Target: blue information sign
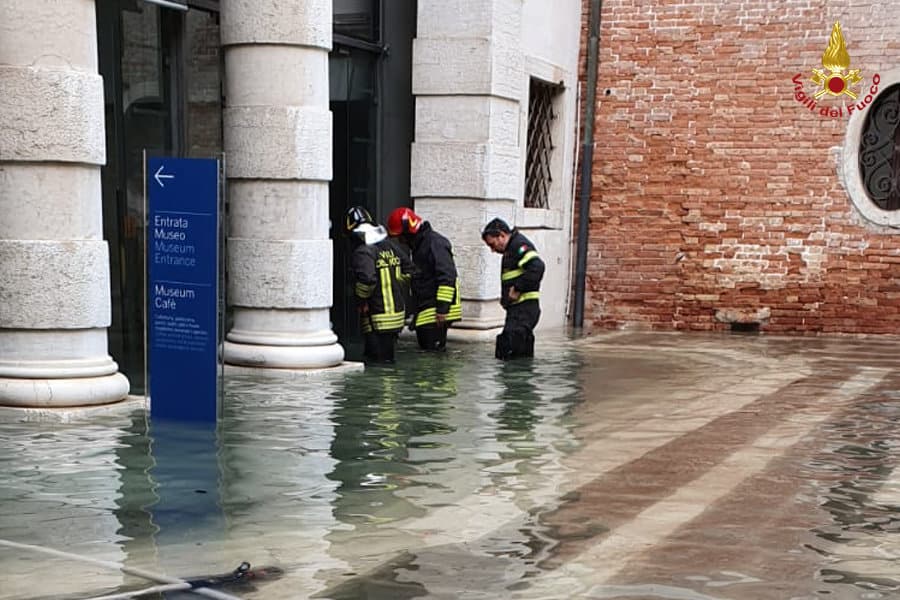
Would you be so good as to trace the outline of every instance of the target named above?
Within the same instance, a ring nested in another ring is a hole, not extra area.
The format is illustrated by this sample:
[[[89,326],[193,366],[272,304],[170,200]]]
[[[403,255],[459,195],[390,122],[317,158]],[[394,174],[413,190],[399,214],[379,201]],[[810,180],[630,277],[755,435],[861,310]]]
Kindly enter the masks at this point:
[[[218,411],[217,360],[218,330],[219,172],[218,161],[214,159],[149,158],[147,163],[148,221],[146,251],[149,275],[148,286],[149,347],[148,356],[151,415],[155,417],[196,421],[216,421]]]

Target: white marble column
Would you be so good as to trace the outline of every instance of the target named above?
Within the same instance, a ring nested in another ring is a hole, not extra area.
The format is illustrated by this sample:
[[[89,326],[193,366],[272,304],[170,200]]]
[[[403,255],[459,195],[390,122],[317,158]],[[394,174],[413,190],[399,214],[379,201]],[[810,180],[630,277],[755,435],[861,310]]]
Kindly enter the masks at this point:
[[[0,3],[0,405],[45,407],[89,405],[115,402],[126,397],[130,385],[108,353],[106,329],[111,321],[108,246],[102,235],[101,166],[105,160],[103,82],[98,73],[97,40],[94,0],[5,0]]]
[[[229,364],[275,368],[317,368],[334,366],[342,362],[344,354],[330,326],[333,248],[329,235],[328,183],[332,174],[332,126],[329,108],[328,57],[332,34],[332,4],[330,0],[229,0],[222,3],[222,33],[226,67],[225,145],[230,211],[228,250],[229,304],[234,308],[234,325],[227,335],[224,358]]]
[[[480,230],[487,221],[499,215],[513,224],[517,199],[522,195],[521,155],[526,141],[520,138],[520,99],[527,98],[527,90],[523,90],[523,63],[521,45],[522,0],[418,0],[418,35],[414,42],[413,92],[416,97],[416,124],[411,163],[411,191],[417,211],[453,242],[462,285],[463,321],[451,331],[457,336],[479,337],[503,323],[503,312],[499,305],[499,257],[491,254],[480,238]]]

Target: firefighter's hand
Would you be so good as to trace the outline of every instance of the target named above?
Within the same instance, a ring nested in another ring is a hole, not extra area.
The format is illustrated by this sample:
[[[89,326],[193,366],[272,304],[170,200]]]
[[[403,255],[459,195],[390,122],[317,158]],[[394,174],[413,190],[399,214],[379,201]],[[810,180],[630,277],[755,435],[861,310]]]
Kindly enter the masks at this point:
[[[436,313],[436,315],[435,315],[437,323],[441,325],[445,323],[447,319],[448,314]]]
[[[510,300],[514,301],[518,300],[521,294],[515,287],[511,287],[508,292],[508,296]]]

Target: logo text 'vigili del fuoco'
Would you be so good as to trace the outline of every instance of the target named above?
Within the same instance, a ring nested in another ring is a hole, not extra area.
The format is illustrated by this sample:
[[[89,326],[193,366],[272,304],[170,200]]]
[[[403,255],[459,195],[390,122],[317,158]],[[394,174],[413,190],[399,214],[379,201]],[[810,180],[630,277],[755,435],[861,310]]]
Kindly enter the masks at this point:
[[[835,22],[830,37],[829,42],[822,56],[822,69],[813,68],[810,80],[816,86],[815,91],[809,92],[804,89],[804,74],[798,73],[791,79],[794,84],[794,98],[810,111],[818,113],[820,117],[837,118],[850,115],[854,112],[863,110],[870,104],[877,93],[880,77],[877,73],[873,75],[870,88],[857,91],[853,89],[863,80],[859,69],[850,69],[850,58],[839,22]],[[818,101],[823,98],[837,97],[845,101],[839,106],[818,105]]]

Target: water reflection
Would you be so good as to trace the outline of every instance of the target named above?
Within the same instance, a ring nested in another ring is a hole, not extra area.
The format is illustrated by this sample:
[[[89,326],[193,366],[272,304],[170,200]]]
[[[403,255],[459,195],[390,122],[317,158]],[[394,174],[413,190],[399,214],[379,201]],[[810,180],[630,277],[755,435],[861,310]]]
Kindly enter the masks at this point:
[[[0,539],[68,551],[97,560],[120,562],[126,558],[122,545],[125,540],[118,514],[121,505],[122,467],[118,461],[126,433],[133,426],[130,417],[117,417],[100,422],[61,424],[0,423]],[[114,589],[122,583],[123,577],[118,571],[0,546],[0,567],[3,571],[1,596],[24,598],[42,596],[63,598],[76,589]],[[146,514],[136,520],[146,524]]]
[[[870,402],[856,406],[842,420],[829,425],[828,434],[833,443],[804,467],[805,474],[813,479],[820,505],[831,517],[831,523],[813,529],[817,539],[807,547],[827,559],[828,567],[819,570],[820,579],[839,588],[845,586],[867,591],[867,597],[876,598],[895,597],[881,592],[900,592],[900,578],[897,567],[900,555],[900,499],[885,492],[897,479],[897,466],[900,462],[900,445],[896,440],[897,427],[900,422],[900,408],[893,402]]]
[[[0,538],[47,546],[186,579],[208,573],[226,573],[243,561],[284,568],[285,578],[248,590],[248,597],[298,598],[329,588],[339,597],[414,597],[456,585],[454,570],[463,567],[485,588],[511,586],[535,570],[535,557],[548,543],[526,512],[552,499],[566,471],[561,460],[576,444],[569,409],[582,398],[576,373],[580,365],[576,352],[562,351],[544,360],[504,363],[493,360],[489,345],[436,355],[401,346],[395,366],[307,379],[230,376],[219,428],[149,421],[143,412],[69,424],[0,424]],[[77,598],[138,589],[149,582],[116,571],[50,559],[22,557],[0,547],[0,566],[6,574],[0,598]],[[422,539],[409,525],[472,502],[499,503],[501,517],[469,525],[481,538],[468,545],[422,545]]]
[[[460,363],[434,355],[415,353],[401,358],[400,365],[369,370],[347,377],[334,395],[335,407],[332,416],[336,428],[330,454],[337,462],[327,478],[339,482],[334,508],[335,517],[348,524],[377,523],[423,514],[424,509],[400,494],[407,487],[431,484],[426,481],[418,481],[417,476],[452,458],[449,445],[444,438],[455,429],[449,422],[451,402],[456,393],[456,374]]]

